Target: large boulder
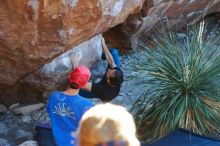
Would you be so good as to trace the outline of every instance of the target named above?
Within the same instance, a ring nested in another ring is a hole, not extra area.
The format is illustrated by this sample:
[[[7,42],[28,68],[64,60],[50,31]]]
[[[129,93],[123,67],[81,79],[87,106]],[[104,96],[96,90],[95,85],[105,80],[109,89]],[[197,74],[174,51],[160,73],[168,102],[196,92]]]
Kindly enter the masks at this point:
[[[24,103],[35,103],[44,98],[42,97],[48,97],[49,92],[56,89],[61,90],[67,88],[68,82],[68,76],[71,71],[74,67],[74,65],[78,65],[83,64],[89,67],[99,59],[102,53],[101,41],[102,35],[98,35],[72,48],[66,52],[54,59],[50,62],[45,64],[39,69],[29,74],[24,77],[17,83],[9,88],[5,89],[2,95],[1,99],[4,104],[9,105],[17,102]]]
[[[27,80],[33,82],[38,82],[32,77],[31,73],[41,72],[45,73],[45,67],[41,69],[42,66],[51,61],[68,50],[96,35],[101,33],[118,24],[124,22],[128,15],[139,11],[144,1],[144,0],[95,0],[58,0],[60,1],[50,0],[0,0],[0,70],[1,68],[0,77],[0,95],[2,101],[10,103],[4,100],[7,99],[13,101],[13,99],[8,99],[12,96],[18,96],[16,98],[24,99],[30,95],[34,96],[39,95],[40,91],[35,88],[31,88]],[[24,97],[18,97],[22,93]],[[30,101],[33,101],[33,98],[29,98]],[[37,79],[38,81],[43,79]]]
[[[141,39],[146,38],[146,31],[148,34],[152,34],[155,27],[161,27],[161,23],[163,25],[164,20],[169,20],[169,26],[174,26],[179,30],[185,29],[187,26],[199,21],[209,15],[216,14],[216,19],[220,19],[220,0],[145,0],[142,8],[140,12],[136,14],[130,15],[126,21],[122,24],[113,29],[113,31],[118,33],[119,39],[124,43],[124,47],[131,48],[135,49],[137,46],[137,42]]]

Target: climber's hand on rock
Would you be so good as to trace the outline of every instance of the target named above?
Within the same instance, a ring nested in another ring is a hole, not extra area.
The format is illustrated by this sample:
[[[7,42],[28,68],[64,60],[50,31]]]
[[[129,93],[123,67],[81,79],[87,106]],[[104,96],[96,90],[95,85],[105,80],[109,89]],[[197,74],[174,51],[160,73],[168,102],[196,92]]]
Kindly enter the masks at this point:
[[[74,66],[74,68],[78,66],[79,64],[79,55],[77,54],[70,57],[70,59],[71,61]]]

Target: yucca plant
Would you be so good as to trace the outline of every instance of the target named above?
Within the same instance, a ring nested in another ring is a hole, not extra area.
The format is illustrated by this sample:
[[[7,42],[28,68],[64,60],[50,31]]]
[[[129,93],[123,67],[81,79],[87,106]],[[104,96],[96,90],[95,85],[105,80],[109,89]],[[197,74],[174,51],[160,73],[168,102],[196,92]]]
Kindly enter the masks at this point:
[[[157,38],[152,40],[156,49],[151,48],[146,44],[141,43],[141,46],[145,48],[144,54],[146,59],[141,61],[137,64],[134,65],[136,70],[147,72],[146,77],[150,77],[149,86],[149,90],[138,99],[134,105],[131,111],[133,113],[137,126],[137,130],[141,140],[148,141],[155,140],[164,136],[178,128],[182,128],[187,129],[195,133],[211,137],[219,137],[220,133],[220,46],[216,46],[218,40],[220,41],[219,35],[214,37],[208,37],[207,33],[204,32],[204,23],[201,23],[200,25],[189,30],[184,40],[179,40],[177,33],[173,32],[162,27]],[[140,63],[143,62],[144,66]]]

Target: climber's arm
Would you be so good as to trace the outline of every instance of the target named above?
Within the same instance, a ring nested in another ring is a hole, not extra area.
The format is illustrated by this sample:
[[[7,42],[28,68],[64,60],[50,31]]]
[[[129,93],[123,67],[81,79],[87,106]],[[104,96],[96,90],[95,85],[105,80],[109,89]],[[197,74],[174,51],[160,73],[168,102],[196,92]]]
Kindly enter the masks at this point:
[[[93,83],[88,82],[87,83],[83,89],[89,92],[91,92],[92,84]]]
[[[109,51],[109,50],[106,45],[105,42],[104,38],[102,38],[102,47],[107,61],[111,68],[117,67],[116,66],[116,65],[112,56],[110,52]]]

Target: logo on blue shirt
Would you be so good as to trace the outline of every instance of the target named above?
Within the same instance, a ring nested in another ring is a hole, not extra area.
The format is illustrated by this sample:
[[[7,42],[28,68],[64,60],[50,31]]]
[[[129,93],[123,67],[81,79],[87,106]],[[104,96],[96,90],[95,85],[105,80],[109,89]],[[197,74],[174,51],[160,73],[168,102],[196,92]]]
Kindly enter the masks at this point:
[[[75,119],[74,114],[74,112],[72,112],[72,108],[70,106],[66,106],[66,103],[59,103],[55,105],[53,110],[53,114],[56,114],[62,117],[67,117]]]

